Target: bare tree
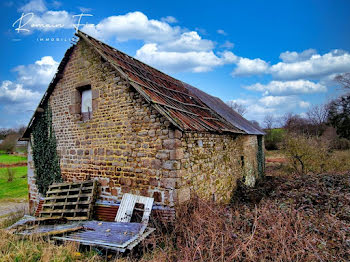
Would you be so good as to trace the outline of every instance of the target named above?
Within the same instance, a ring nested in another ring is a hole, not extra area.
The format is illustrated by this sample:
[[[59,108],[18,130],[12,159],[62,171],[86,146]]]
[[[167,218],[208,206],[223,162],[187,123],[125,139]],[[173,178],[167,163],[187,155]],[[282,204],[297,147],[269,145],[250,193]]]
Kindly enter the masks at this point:
[[[350,89],[350,72],[348,73],[346,73],[338,75],[334,78],[334,80],[342,84],[342,86],[346,89]]]
[[[16,145],[18,138],[19,137],[17,133],[14,133],[7,135],[0,145],[0,149],[6,152],[7,153],[13,153],[15,151]]]
[[[239,114],[242,116],[247,112],[247,107],[242,104],[238,103],[234,101],[229,101],[228,100],[227,105],[234,110]]]
[[[272,129],[276,121],[275,117],[271,114],[267,114],[268,115],[265,115],[263,122],[265,130],[266,129]]]
[[[318,105],[315,105],[309,109],[306,113],[307,117],[311,124],[315,125],[320,126],[325,124],[327,120],[329,108],[329,104],[322,104]]]

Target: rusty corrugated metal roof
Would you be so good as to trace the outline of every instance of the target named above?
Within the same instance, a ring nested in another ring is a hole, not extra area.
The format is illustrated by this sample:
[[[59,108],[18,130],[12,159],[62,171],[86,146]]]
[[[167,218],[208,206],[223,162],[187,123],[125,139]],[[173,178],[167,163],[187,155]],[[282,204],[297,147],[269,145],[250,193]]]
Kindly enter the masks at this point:
[[[80,31],[76,34],[84,39],[100,53],[100,55],[121,71],[122,75],[126,76],[134,88],[148,101],[155,106],[158,111],[170,120],[174,124],[183,130],[190,131],[231,132],[236,133],[247,133],[239,129],[224,118],[217,112],[211,108],[188,89],[183,82],[169,76],[140,61],[129,56],[110,46]]]
[[[266,134],[261,130],[255,126],[249,121],[236,112],[220,99],[217,97],[212,96],[188,84],[184,83],[187,89],[198,97],[211,108],[215,110],[219,114],[228,121],[235,126],[244,131],[248,134],[262,135]]]
[[[75,34],[83,39],[95,49],[100,55],[114,66],[130,83],[134,88],[164,116],[173,124],[179,128],[186,131],[215,132],[221,133],[226,132],[262,135],[265,134],[229,107],[219,99],[170,76],[92,37],[80,31]],[[62,73],[69,59],[74,47],[74,45],[67,50],[59,66],[56,74],[51,82],[40,103],[37,110],[33,115],[27,128],[21,139],[26,141],[29,137],[31,128],[38,110],[45,102],[51,94],[56,84],[62,77]]]

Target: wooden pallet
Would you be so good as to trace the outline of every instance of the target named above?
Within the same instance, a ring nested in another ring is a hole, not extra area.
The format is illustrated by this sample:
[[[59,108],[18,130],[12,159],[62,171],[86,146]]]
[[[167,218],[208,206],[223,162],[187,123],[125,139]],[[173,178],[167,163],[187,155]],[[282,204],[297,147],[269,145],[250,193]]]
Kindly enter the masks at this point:
[[[93,206],[95,201],[97,188],[97,182],[92,180],[88,181],[79,182],[71,183],[55,183],[50,186],[47,192],[46,197],[42,205],[42,208],[39,214],[39,217],[44,218],[50,217],[51,218],[59,218],[63,217],[69,220],[86,220],[91,218],[92,214]]]

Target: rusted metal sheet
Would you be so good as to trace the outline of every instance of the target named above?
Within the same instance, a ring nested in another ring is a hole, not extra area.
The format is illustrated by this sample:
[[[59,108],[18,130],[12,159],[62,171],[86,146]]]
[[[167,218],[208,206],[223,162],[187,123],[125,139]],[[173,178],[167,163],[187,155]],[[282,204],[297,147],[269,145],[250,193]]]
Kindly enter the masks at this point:
[[[202,101],[186,87],[184,83],[165,74],[123,53],[118,50],[103,43],[86,34],[79,31],[77,35],[84,39],[91,45],[108,61],[113,65],[122,71],[122,75],[126,75],[132,86],[136,88],[145,99],[151,103],[156,105],[162,109],[161,113],[167,117],[170,117],[172,121],[183,130],[194,131],[203,131],[245,133],[245,131],[241,130],[233,125],[214,110]]]
[[[115,218],[119,208],[119,206],[113,205],[115,206],[97,205],[95,207],[95,217],[97,220],[108,221],[110,222],[115,221]]]
[[[139,223],[106,222],[94,221],[88,221],[83,224],[84,230],[82,231],[72,233],[66,236],[60,237],[53,237],[54,239],[64,241],[77,242],[83,245],[93,246],[97,246],[109,249],[113,249],[118,251],[123,252],[127,249],[131,250],[146,237],[156,229],[152,228],[148,228],[145,230],[143,230],[143,224]]]
[[[84,231],[75,232],[63,237],[54,237],[54,239],[60,240],[77,242],[84,245],[90,245],[116,249],[123,252],[127,249],[131,249],[139,243],[143,239],[156,229],[147,227],[154,199],[152,198],[135,195],[127,193],[124,194],[115,219],[116,222],[111,222],[89,221],[83,223]],[[143,215],[141,223],[130,223],[134,213],[134,211],[143,211]],[[144,207],[135,207],[140,204]]]
[[[263,131],[256,127],[249,121],[236,112],[226,104],[220,99],[212,96],[188,84],[184,83],[187,89],[189,90],[198,97],[206,104],[213,109],[233,125],[244,131],[248,134],[262,135],[266,134]]]

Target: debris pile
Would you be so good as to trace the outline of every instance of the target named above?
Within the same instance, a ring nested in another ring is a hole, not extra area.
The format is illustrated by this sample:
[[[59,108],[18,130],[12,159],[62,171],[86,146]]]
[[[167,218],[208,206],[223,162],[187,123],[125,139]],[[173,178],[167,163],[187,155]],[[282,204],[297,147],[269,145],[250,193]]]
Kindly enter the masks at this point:
[[[121,252],[132,249],[155,230],[154,228],[149,228],[148,223],[153,204],[153,198],[134,195],[128,193],[124,194],[115,218],[115,222],[111,222],[91,220],[97,193],[97,181],[83,181],[85,182],[65,183],[56,183],[50,186],[45,199],[37,213],[39,217],[25,216],[18,222],[7,228],[8,232],[25,236],[34,236],[49,237],[57,241],[66,241],[77,242],[82,245],[102,247],[103,248]],[[131,221],[137,214],[142,213],[142,216],[138,222]]]

